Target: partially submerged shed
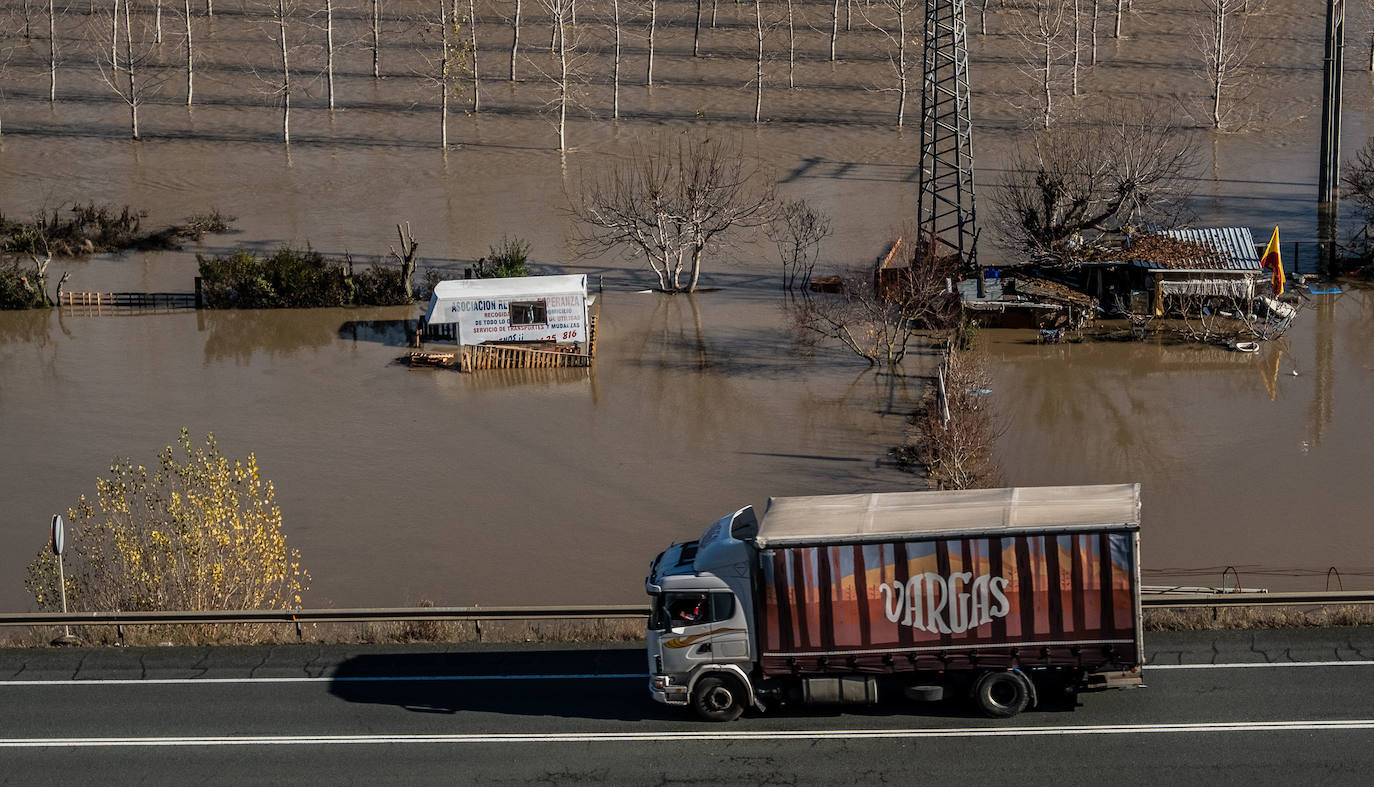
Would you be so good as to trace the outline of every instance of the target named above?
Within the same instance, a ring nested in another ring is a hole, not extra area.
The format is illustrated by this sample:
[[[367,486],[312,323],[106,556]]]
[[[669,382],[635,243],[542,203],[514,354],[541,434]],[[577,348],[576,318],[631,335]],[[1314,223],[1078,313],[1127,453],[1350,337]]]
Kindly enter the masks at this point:
[[[1131,264],[1142,269],[1148,278],[1152,294],[1152,310],[1157,317],[1164,313],[1164,297],[1169,296],[1215,296],[1239,299],[1247,303],[1257,296],[1257,283],[1266,276],[1261,266],[1252,232],[1245,227],[1223,227],[1219,228],[1180,229],[1161,231],[1159,235],[1213,251],[1180,259],[1146,253],[1131,257]]]
[[[435,287],[425,319],[427,327],[454,325],[454,337],[460,345],[476,345],[488,343],[525,343],[586,344],[590,334],[589,302],[585,275],[561,275],[440,281]]]

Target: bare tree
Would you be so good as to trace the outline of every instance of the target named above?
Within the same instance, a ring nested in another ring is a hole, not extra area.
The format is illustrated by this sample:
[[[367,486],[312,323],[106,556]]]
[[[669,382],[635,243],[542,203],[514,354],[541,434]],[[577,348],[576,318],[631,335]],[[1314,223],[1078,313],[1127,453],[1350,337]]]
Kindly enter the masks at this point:
[[[878,0],[874,5],[876,9],[866,6],[860,12],[866,22],[887,39],[889,44],[888,57],[897,78],[897,85],[895,91],[898,95],[896,124],[899,128],[903,127],[908,88],[908,71],[907,48],[911,37],[908,33],[908,14],[915,5],[916,0]],[[879,18],[877,12],[885,12],[885,18]]]
[[[56,89],[56,75],[58,59],[57,42],[55,31],[55,5],[54,0],[48,0],[49,36],[49,96],[50,104],[55,103]],[[27,21],[26,23],[26,39],[27,35]]]
[[[764,83],[765,35],[765,28],[762,15],[762,0],[755,0],[756,33],[757,51],[757,62],[755,82],[756,86],[756,98],[754,118],[754,124],[761,123],[761,108]]]
[[[290,48],[286,41],[286,25],[290,12],[285,0],[276,0],[276,27],[278,27],[278,43],[282,44],[282,79],[278,86],[278,95],[282,97],[282,140],[284,144],[291,144],[291,71]],[[210,0],[205,0],[208,5]]]
[[[580,194],[569,196],[573,211],[585,227],[580,242],[587,253],[620,249],[642,258],[655,273],[661,292],[693,292],[697,287],[705,253],[735,231],[766,225],[775,199],[771,179],[764,176],[738,142],[687,133],[671,138],[659,137],[647,146],[638,147],[625,161],[584,178]]]
[[[937,372],[939,384],[928,393],[912,419],[912,431],[906,443],[893,452],[900,463],[920,465],[939,489],[967,489],[992,487],[1001,484],[1001,473],[993,450],[1000,431],[984,395],[990,388],[989,377],[977,353],[951,349],[946,355]]]
[[[873,270],[850,270],[838,274],[838,292],[809,294],[790,306],[795,327],[803,334],[827,338],[838,342],[873,366],[893,367],[902,363],[912,340],[918,332],[928,330],[947,330],[958,323],[959,297],[947,289],[947,279],[958,276],[952,257],[940,258],[936,255],[919,255],[910,267],[899,269],[894,277],[886,279],[892,286],[878,288]]]
[[[796,59],[796,40],[794,20],[794,5],[793,0],[786,0],[786,14],[788,30],[788,45],[789,49],[788,70],[788,86],[790,90],[795,88],[794,74]]]
[[[419,246],[411,231],[410,223],[407,221],[402,224],[397,224],[396,228],[400,244],[400,252],[394,247],[390,247],[390,255],[401,267],[401,280],[402,293],[407,301],[411,300],[414,296],[412,282],[416,268],[416,254]]]
[[[468,0],[468,21],[470,34],[469,47],[467,54],[467,61],[472,82],[472,110],[474,114],[480,112],[480,86],[478,68],[478,24],[475,9],[475,0]]]
[[[186,87],[186,106],[192,106],[194,91],[194,54],[192,28],[191,0],[183,0],[184,4],[183,10],[185,25]]]
[[[1056,113],[1054,97],[1061,84],[1063,63],[1071,47],[1067,39],[1069,34],[1069,14],[1066,0],[1028,0],[1020,10],[1021,20],[1017,27],[1017,36],[1023,51],[1023,59],[1019,70],[1036,80],[1037,87],[1032,96],[1044,129],[1050,128]]]
[[[1115,18],[1113,30],[1113,38],[1121,39],[1121,33],[1123,14],[1123,0],[1116,0],[1115,5]]]
[[[570,12],[570,0],[541,0],[541,3],[553,18],[558,41],[557,54],[558,58],[555,70],[550,76],[557,89],[557,94],[554,103],[555,122],[558,138],[558,151],[566,151],[566,126],[567,112],[571,97],[570,90],[570,61],[574,58],[577,42],[568,40],[569,27],[567,23]]]
[[[614,39],[613,70],[613,119],[619,119],[619,93],[621,58],[621,33],[622,29],[619,8],[619,0],[612,0]]]
[[[1252,70],[1248,63],[1254,46],[1245,34],[1244,17],[1240,10],[1242,0],[1202,0],[1207,19],[1195,32],[1194,41],[1203,61],[1203,73],[1210,90],[1210,125],[1215,129],[1236,125],[1242,119],[1239,110],[1247,94],[1235,95],[1237,91],[1251,86]]]
[[[830,36],[829,58],[830,62],[835,62],[837,58],[836,53],[839,23],[840,0],[834,0],[832,15],[831,35]]]
[[[1180,219],[1190,192],[1190,174],[1197,161],[1197,145],[1174,119],[1160,110],[1118,106],[1101,123],[1074,128],[1043,130],[1013,151],[1008,164],[1009,175],[1002,189],[993,193],[993,204],[1003,234],[1016,249],[1042,262],[1072,265],[1087,257],[1105,233],[1120,233],[1124,227],[1146,223],[1167,227]]]
[[[653,81],[653,71],[656,27],[657,23],[657,6],[658,0],[648,0],[649,20],[647,47],[646,86],[652,87]]]
[[[438,17],[426,17],[426,37],[437,37],[438,51],[436,55],[423,57],[424,65],[418,73],[421,79],[435,86],[439,92],[440,122],[440,142],[443,149],[448,149],[448,118],[452,86],[466,68],[465,43],[461,40],[461,22],[450,15],[449,2],[445,0],[437,0]]]
[[[514,13],[512,19],[512,42],[510,54],[509,81],[516,82],[517,74],[516,66],[519,44],[522,4],[522,0],[515,0],[515,4]]]
[[[1090,65],[1096,66],[1098,61],[1098,38],[1097,34],[1100,11],[1100,0],[1092,0],[1092,11],[1090,25]]]
[[[832,232],[829,218],[812,207],[804,199],[795,201],[787,200],[780,202],[774,219],[766,228],[766,232],[775,245],[782,264],[782,286],[785,291],[807,286],[818,260],[820,245]]]
[[[1079,87],[1079,74],[1082,48],[1081,43],[1081,0],[1072,0],[1072,57],[1071,80],[1071,95],[1077,96],[1080,92]]]
[[[699,57],[699,48],[703,7],[702,0],[696,0],[696,8],[695,23],[693,39],[693,57]]]
[[[379,53],[381,6],[381,0],[371,0],[372,68],[373,78],[380,79]]]
[[[111,58],[98,63],[102,80],[126,103],[130,111],[131,137],[136,140],[141,138],[138,110],[148,98],[159,90],[164,80],[157,67],[155,44],[148,40],[149,32],[143,25],[133,26],[130,0],[113,0]],[[124,47],[121,61],[118,40],[121,24],[123,28]]]
[[[326,79],[328,103],[328,109],[332,112],[335,108],[334,61],[334,37],[333,14],[333,0],[323,0],[324,4],[325,23],[324,28],[326,44],[325,48],[326,60],[326,69],[325,73]]]

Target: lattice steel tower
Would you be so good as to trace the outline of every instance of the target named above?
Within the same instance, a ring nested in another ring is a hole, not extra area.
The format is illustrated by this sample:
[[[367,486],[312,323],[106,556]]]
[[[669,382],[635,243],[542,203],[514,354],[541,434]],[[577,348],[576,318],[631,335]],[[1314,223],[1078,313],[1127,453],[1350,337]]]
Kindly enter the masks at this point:
[[[965,0],[925,0],[923,88],[921,111],[918,223],[922,235],[917,254],[932,246],[935,253],[943,257],[953,252],[958,254],[962,265],[972,267],[977,265],[973,162]]]

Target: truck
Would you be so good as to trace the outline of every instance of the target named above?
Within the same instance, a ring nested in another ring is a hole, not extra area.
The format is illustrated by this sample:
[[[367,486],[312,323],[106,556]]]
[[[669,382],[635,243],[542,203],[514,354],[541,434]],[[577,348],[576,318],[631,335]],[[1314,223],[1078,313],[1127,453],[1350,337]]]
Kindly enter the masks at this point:
[[[849,494],[770,498],[761,518],[749,505],[714,522],[698,540],[675,544],[653,559],[645,585],[651,600],[647,642],[651,696],[662,704],[691,707],[703,720],[731,721],[748,708],[765,711],[788,706],[866,704],[891,696],[923,701],[963,698],[991,717],[1008,718],[1052,696],[1071,697],[1086,689],[1143,685],[1139,553],[1139,484]]]

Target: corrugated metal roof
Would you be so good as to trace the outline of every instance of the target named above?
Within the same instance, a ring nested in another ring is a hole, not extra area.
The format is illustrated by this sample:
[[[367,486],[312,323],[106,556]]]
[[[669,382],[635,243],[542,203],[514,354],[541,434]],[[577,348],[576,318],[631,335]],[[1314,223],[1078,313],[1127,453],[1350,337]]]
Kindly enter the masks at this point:
[[[771,498],[755,541],[762,548],[812,543],[857,543],[907,538],[913,539],[1023,531],[1070,530],[1139,526],[1139,484],[1033,487],[944,491],[928,491]]]
[[[1171,270],[1215,270],[1260,271],[1261,267],[1253,236],[1249,228],[1241,227],[1223,227],[1217,228],[1175,229],[1160,231],[1158,234],[1184,241],[1207,245],[1217,250],[1217,254],[1203,259],[1189,260],[1183,263],[1173,263],[1168,266]],[[1134,264],[1153,268],[1150,260],[1133,260]]]

